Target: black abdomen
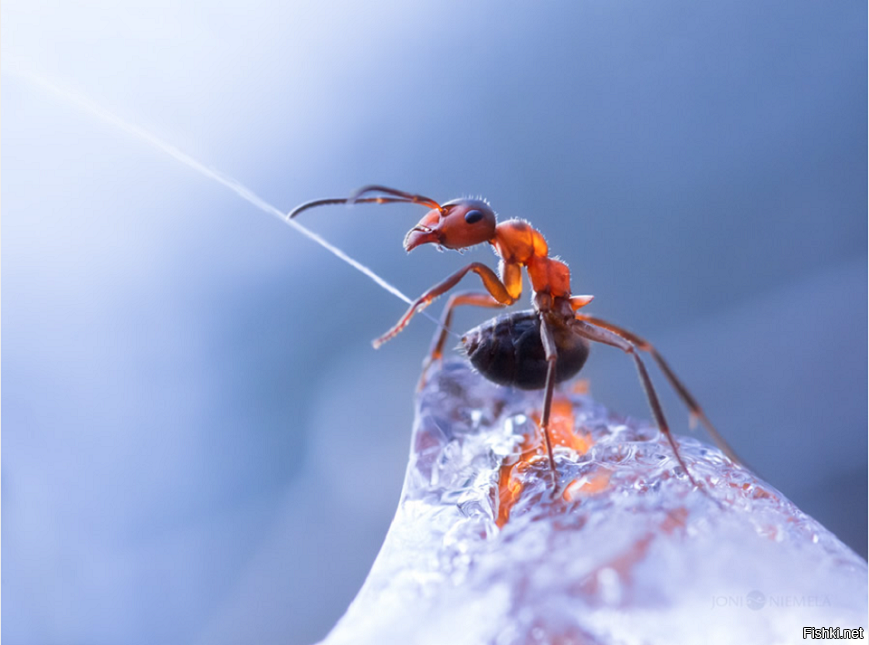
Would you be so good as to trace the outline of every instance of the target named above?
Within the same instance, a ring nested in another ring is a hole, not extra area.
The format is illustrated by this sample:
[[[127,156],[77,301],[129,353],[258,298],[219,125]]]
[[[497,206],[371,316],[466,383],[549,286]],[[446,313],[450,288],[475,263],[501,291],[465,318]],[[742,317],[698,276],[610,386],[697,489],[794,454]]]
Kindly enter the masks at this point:
[[[546,379],[547,363],[541,338],[539,314],[533,310],[499,316],[467,332],[462,339],[462,344],[473,366],[486,378],[501,385],[513,386],[523,389],[543,389]],[[579,372],[587,359],[590,347],[588,341],[576,333],[562,321],[556,320],[551,325],[558,352],[556,367],[556,382],[567,380]]]

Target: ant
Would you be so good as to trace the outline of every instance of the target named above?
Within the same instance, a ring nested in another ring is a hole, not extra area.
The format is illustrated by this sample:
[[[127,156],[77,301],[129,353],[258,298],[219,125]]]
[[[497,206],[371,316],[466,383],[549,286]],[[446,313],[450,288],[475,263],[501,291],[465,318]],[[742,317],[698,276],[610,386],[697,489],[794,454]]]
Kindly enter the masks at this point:
[[[682,459],[639,351],[648,352],[689,410],[692,427],[698,419],[722,451],[735,463],[741,462],[708,419],[701,408],[652,344],[627,330],[599,318],[577,312],[592,301],[592,296],[570,294],[570,271],[565,263],[549,256],[549,248],[542,234],[527,222],[514,218],[498,224],[495,212],[485,200],[462,198],[440,204],[429,197],[371,184],[360,189],[347,198],[318,199],[299,205],[287,216],[292,219],[307,209],[324,205],[366,203],[411,203],[430,207],[428,212],[407,234],[403,244],[407,253],[424,244],[434,244],[439,248],[459,250],[488,242],[500,260],[498,274],[485,264],[473,262],[438,283],[415,300],[397,324],[372,343],[376,349],[402,331],[414,315],[457,284],[470,271],[480,276],[486,292],[467,291],[452,294],[448,302],[424,364],[423,379],[429,365],[443,356],[443,348],[455,308],[463,304],[494,309],[513,305],[522,293],[522,268],[526,268],[533,292],[533,309],[500,315],[463,335],[462,342],[471,363],[484,377],[498,384],[530,390],[544,389],[543,406],[540,425],[545,439],[554,490],[558,479],[548,428],[555,384],[574,377],[585,364],[592,341],[618,348],[633,358],[658,428],[666,437],[677,461],[695,488],[699,486]]]

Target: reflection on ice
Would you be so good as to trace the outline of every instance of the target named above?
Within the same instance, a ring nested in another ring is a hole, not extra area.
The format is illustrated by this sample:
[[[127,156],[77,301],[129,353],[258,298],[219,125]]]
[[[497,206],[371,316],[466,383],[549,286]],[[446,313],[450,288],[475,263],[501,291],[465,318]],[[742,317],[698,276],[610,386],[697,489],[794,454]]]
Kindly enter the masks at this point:
[[[801,639],[803,626],[867,627],[867,564],[769,485],[727,459],[718,450],[692,438],[681,438],[681,456],[707,493],[695,489],[677,463],[665,439],[649,424],[618,418],[583,394],[561,394],[554,407],[552,432],[559,477],[559,494],[553,499],[547,461],[537,428],[541,393],[510,390],[489,383],[457,361],[433,371],[418,398],[410,459],[401,502],[383,547],[359,595],[325,643],[581,643],[790,643]]]

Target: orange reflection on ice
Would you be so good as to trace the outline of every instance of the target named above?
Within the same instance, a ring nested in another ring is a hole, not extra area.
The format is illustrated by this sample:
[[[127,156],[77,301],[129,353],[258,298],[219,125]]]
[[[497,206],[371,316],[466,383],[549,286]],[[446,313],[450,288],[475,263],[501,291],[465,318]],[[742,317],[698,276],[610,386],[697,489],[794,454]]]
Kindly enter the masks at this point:
[[[510,513],[514,505],[519,498],[524,487],[518,476],[528,469],[530,461],[526,460],[535,455],[538,451],[534,450],[523,454],[519,461],[508,466],[502,466],[500,470],[499,483],[499,500],[498,515],[496,522],[499,528],[503,527],[509,519]]]
[[[535,459],[546,458],[545,440],[539,428],[540,422],[539,413],[533,416],[538,428],[535,437],[526,439],[520,447],[521,455],[515,463],[500,468],[498,493],[499,501],[499,510],[496,522],[499,527],[503,527],[509,519],[511,510],[521,495],[524,487],[520,477],[530,466]],[[572,402],[564,397],[553,400],[550,416],[549,432],[553,447],[564,446],[584,455],[591,447],[593,442],[589,434],[584,432],[578,434],[574,432],[575,420]]]
[[[580,498],[598,493],[606,490],[609,484],[611,475],[610,469],[600,466],[597,470],[590,474],[574,480],[566,487],[562,496],[565,501],[575,501]]]
[[[581,454],[586,453],[591,447],[593,443],[589,434],[584,432],[577,435],[574,431],[575,422],[572,403],[567,399],[557,399],[552,402],[549,433],[554,447],[563,446],[570,448]],[[534,418],[539,427],[540,421],[539,416],[535,414]]]

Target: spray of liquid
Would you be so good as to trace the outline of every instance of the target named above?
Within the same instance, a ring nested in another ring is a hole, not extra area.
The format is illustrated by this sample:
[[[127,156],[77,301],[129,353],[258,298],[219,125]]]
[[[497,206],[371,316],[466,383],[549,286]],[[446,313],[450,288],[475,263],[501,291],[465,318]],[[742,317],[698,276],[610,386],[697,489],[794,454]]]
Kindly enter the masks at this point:
[[[257,208],[279,219],[336,256],[368,277],[383,288],[408,304],[412,303],[410,298],[371,270],[295,220],[289,219],[286,214],[257,195],[238,181],[202,163],[148,131],[123,119],[82,95],[63,88],[33,73],[21,70],[12,70],[12,73],[39,87],[67,103],[76,106],[101,120],[134,136],[227,188]],[[420,312],[440,326],[440,323],[426,312]]]

